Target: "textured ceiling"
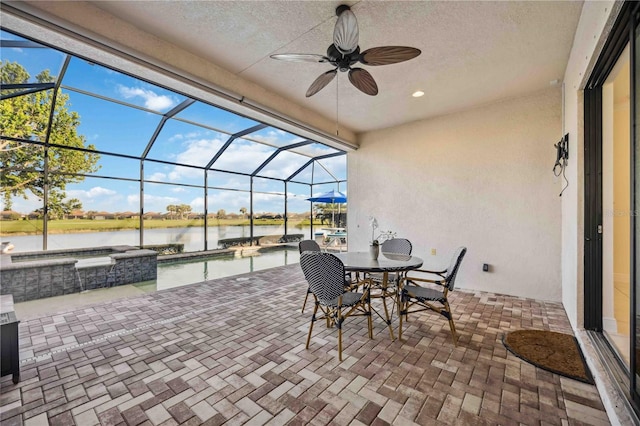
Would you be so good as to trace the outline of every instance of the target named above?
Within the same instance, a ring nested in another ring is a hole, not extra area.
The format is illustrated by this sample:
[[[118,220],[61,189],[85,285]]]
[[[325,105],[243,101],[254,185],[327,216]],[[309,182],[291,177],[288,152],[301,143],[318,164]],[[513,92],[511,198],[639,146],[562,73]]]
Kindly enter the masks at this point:
[[[358,132],[388,127],[416,120],[450,113],[548,88],[551,80],[562,80],[583,2],[423,2],[366,1],[354,2],[316,1],[195,1],[181,2],[99,1],[92,4],[164,40],[207,59],[231,72],[262,86],[333,120],[337,111],[340,123]],[[315,96],[305,99],[305,91],[318,75],[332,68],[328,63],[289,63],[270,59],[269,55],[275,53],[309,53],[324,54],[332,39],[336,7],[343,3],[351,5],[359,24],[361,49],[385,45],[402,45],[422,49],[419,57],[404,63],[375,67],[365,67],[378,83],[379,93],[375,98],[361,93],[350,84],[346,73],[339,73],[338,78]],[[427,93],[421,98],[410,97],[417,89]]]

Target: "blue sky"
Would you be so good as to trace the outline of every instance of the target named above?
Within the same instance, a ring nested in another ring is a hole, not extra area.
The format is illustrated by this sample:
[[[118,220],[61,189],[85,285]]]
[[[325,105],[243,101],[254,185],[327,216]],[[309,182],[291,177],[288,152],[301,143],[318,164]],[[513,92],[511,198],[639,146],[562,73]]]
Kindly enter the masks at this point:
[[[87,141],[101,151],[141,156],[164,114],[187,99],[182,95],[75,57],[71,60],[63,81],[63,92],[69,96],[68,108],[80,115],[79,133],[85,136]],[[149,153],[147,158],[199,166],[205,166],[232,134],[260,123],[198,101],[168,120]],[[139,210],[139,182],[92,177],[67,187],[68,198],[79,198],[85,210],[118,212]],[[268,127],[241,139],[236,139],[213,166],[219,170],[251,173],[279,147],[304,139],[272,127]],[[237,213],[241,207],[249,208],[249,193],[236,190],[250,190],[250,180],[246,176],[210,171],[208,178],[209,191],[208,210],[213,213],[221,209]],[[203,189],[157,183],[145,183],[145,212],[165,212],[168,204],[189,204],[196,213],[204,211]],[[33,78],[44,69],[49,69],[52,75],[59,76],[65,55],[52,49],[2,48],[2,60],[21,63]],[[310,157],[298,154],[319,155],[335,152],[332,148],[313,142],[292,152],[282,152],[260,172],[262,176],[286,178],[305,164]],[[204,182],[204,171],[196,169],[147,161],[144,165],[144,179],[150,181],[202,186]],[[254,212],[284,212],[284,184],[270,179],[254,179]],[[295,178],[302,182],[311,182],[312,174],[315,182],[332,181],[331,173],[339,179],[346,179],[346,156],[324,159],[313,168],[309,167]],[[101,154],[97,175],[131,179],[140,179],[140,161]],[[309,211],[309,186],[290,183],[287,188],[290,212]],[[27,200],[14,198],[13,210],[25,213],[40,207],[41,202],[31,195]],[[140,110],[87,95],[78,91],[85,91],[144,108]],[[314,186],[314,195],[337,188],[336,184]],[[22,39],[2,31],[2,39]],[[218,131],[195,125],[189,122],[201,123]],[[346,186],[343,182],[339,189],[345,192]]]

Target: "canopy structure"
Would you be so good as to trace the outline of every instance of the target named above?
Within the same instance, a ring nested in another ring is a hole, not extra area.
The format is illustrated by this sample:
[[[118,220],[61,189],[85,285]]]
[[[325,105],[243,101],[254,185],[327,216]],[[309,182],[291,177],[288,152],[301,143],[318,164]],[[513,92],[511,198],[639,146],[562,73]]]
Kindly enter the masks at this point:
[[[336,203],[340,204],[348,202],[346,195],[339,191],[332,190],[325,193],[321,194],[317,196],[308,198],[307,200],[312,202],[329,203],[335,204]],[[334,210],[332,208],[332,226],[336,225],[335,224]]]
[[[187,93],[174,90],[163,81],[163,85],[127,74],[43,43],[0,29],[0,52],[3,58],[2,67],[15,79],[1,82],[0,103],[12,117],[20,117],[36,105],[42,113],[28,126],[16,123],[20,131],[10,131],[10,124],[0,130],[0,138],[5,145],[0,163],[10,165],[2,173],[14,173],[16,181],[38,176],[37,182],[48,181],[49,185],[35,188],[36,195],[26,192],[28,200],[17,191],[0,200],[2,207],[39,218],[36,231],[43,236],[42,248],[46,250],[48,237],[47,224],[57,206],[69,200],[77,201],[85,216],[139,219],[138,245],[144,245],[144,221],[164,218],[203,219],[203,249],[207,251],[208,221],[212,218],[234,216],[250,219],[252,234],[255,218],[284,217],[283,234],[287,234],[287,220],[308,213],[307,195],[346,182],[346,151],[279,128],[277,120],[266,123],[215,105],[210,98],[197,97],[197,91]],[[62,128],[54,123],[76,123],[72,129]],[[61,243],[54,243],[55,248],[65,248]]]
[[[314,202],[333,203],[346,203],[347,199],[346,195],[339,191],[330,190],[332,191],[321,194],[315,197],[308,198],[308,201]]]

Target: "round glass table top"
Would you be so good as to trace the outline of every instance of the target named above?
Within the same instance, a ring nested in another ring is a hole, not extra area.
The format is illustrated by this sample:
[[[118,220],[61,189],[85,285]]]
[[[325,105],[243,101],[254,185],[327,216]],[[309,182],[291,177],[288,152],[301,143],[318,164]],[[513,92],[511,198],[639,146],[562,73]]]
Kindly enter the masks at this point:
[[[380,253],[377,260],[372,259],[370,252],[345,252],[333,254],[343,262],[346,271],[379,272],[390,272],[411,270],[416,269],[422,266],[423,262],[421,258],[415,256],[389,253]]]

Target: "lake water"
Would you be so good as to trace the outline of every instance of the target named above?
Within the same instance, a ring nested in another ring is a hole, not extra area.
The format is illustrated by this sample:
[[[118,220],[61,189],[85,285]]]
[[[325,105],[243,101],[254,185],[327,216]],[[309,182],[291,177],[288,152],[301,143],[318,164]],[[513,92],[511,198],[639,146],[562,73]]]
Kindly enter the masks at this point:
[[[50,250],[120,245],[128,245],[137,246],[139,242],[139,230],[123,230],[119,231],[55,234],[48,235],[48,249]],[[144,230],[144,243],[149,245],[178,243],[184,244],[184,252],[204,251],[204,237],[203,228],[178,228],[148,229]],[[217,249],[219,239],[250,237],[250,226],[215,226],[208,228],[208,249]],[[28,235],[26,236],[8,236],[2,237],[2,241],[10,241],[15,247],[13,252],[37,251],[42,250],[42,235]],[[254,236],[275,235],[281,235],[285,232],[283,226],[263,226],[254,226]],[[289,227],[289,234],[303,234],[305,239],[310,238],[310,227],[299,228],[295,227]]]

